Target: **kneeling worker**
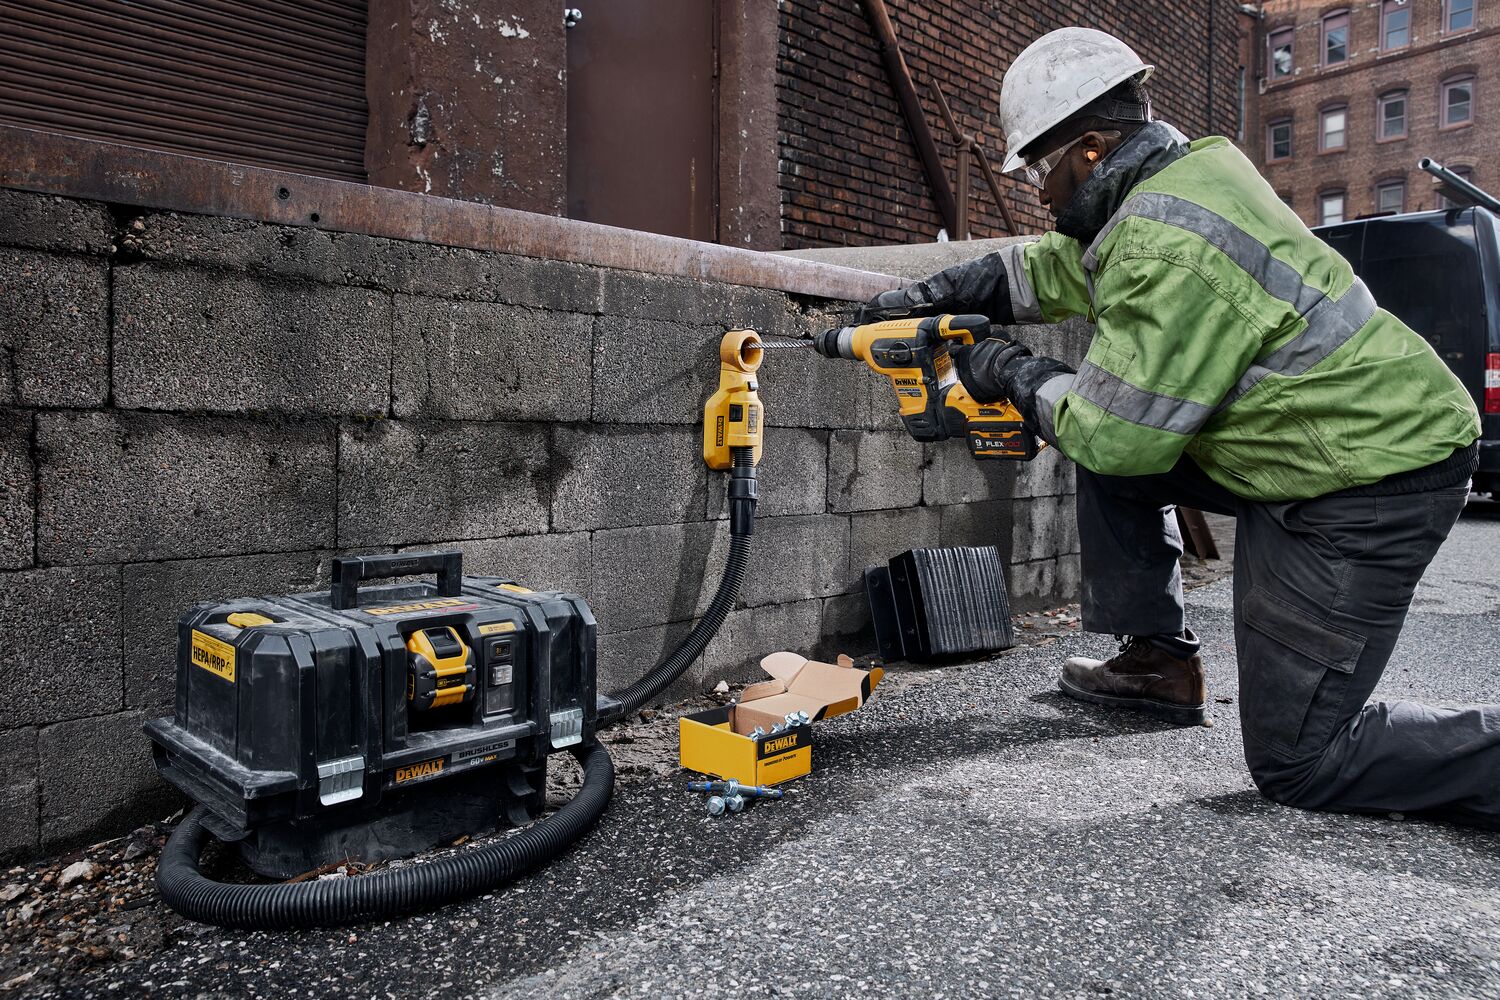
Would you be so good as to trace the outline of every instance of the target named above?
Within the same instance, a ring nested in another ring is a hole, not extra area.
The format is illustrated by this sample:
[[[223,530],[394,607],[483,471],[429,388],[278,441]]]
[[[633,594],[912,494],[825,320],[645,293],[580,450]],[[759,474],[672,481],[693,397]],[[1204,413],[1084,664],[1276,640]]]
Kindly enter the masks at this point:
[[[1478,416],[1468,393],[1422,338],[1378,306],[1342,257],[1310,233],[1239,151],[1222,136],[1191,141],[1153,117],[1144,84],[1152,69],[1120,40],[1091,29],[1065,28],[1040,37],[1015,60],[1003,82],[999,111],[1010,154],[1004,168],[1028,176],[1056,220],[1056,232],[956,266],[870,302],[864,317],[980,312],[999,324],[1053,322],[1084,314],[1097,326],[1079,371],[1000,338],[961,350],[956,363],[963,382],[979,401],[1013,400],[1034,430],[1077,464],[1084,628],[1124,637],[1119,653],[1106,661],[1072,658],[1063,666],[1060,688],[1076,699],[1148,712],[1184,725],[1204,720],[1208,698],[1197,638],[1185,625],[1174,503],[1236,516],[1234,620],[1246,761],[1260,790],[1279,802],[1316,809],[1378,813],[1432,811],[1473,823],[1500,826],[1500,705],[1441,710],[1405,701],[1366,703],[1392,653],[1417,581],[1462,511],[1477,461]]]

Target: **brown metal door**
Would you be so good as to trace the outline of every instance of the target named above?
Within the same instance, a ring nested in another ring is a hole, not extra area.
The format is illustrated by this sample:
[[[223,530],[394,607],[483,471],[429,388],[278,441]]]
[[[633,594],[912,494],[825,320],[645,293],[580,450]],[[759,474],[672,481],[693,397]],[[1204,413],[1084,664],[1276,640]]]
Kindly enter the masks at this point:
[[[717,239],[715,43],[715,0],[573,0],[583,18],[567,32],[568,172],[569,217],[709,242]]]
[[[366,0],[0,0],[0,123],[336,178],[363,181],[367,112],[364,90]]]

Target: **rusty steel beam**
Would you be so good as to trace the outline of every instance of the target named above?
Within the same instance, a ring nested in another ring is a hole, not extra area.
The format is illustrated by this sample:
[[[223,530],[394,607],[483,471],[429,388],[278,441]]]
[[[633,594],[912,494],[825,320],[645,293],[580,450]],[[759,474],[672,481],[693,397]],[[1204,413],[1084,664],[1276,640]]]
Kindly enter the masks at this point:
[[[893,24],[883,0],[864,0],[863,6],[878,38],[890,83],[895,92],[933,193],[934,200],[947,230],[952,234],[957,228],[957,210],[956,201],[919,99],[909,70],[902,54]]]
[[[964,133],[959,127],[944,94],[937,82],[933,79],[931,87],[942,115],[952,135],[956,147],[960,153],[972,153],[979,163],[986,181],[997,204],[1003,223],[1010,234],[1019,235],[1018,231],[998,182],[982,145],[982,135]],[[960,218],[965,218],[969,167],[966,159],[961,158],[959,164],[960,184],[964,191],[960,198]],[[966,224],[959,227],[963,233],[958,239],[968,239],[968,228]]]
[[[857,302],[908,283],[906,279],[793,258],[426,195],[0,125],[0,187],[74,197],[114,204],[240,219],[511,254],[777,290],[802,295]]]

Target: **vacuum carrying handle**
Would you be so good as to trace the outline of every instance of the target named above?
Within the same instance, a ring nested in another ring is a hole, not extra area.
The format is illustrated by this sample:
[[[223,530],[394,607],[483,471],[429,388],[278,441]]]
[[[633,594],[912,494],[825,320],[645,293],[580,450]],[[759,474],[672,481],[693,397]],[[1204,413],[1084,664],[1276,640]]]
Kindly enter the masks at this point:
[[[412,575],[431,572],[437,574],[437,588],[440,596],[449,597],[460,595],[462,585],[462,554],[458,550],[420,553],[341,557],[332,560],[331,606],[338,611],[358,607],[358,589],[361,581]]]

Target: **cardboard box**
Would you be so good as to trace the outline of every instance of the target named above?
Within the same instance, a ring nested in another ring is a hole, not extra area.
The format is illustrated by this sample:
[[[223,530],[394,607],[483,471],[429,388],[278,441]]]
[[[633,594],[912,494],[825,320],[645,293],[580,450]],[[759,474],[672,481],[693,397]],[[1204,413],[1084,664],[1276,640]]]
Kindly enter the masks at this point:
[[[749,735],[758,725],[769,733],[773,725],[783,724],[786,713],[805,711],[814,721],[849,713],[862,706],[883,676],[883,669],[857,670],[849,657],[840,655],[837,665],[814,661],[793,652],[776,652],[765,657],[760,663],[771,679],[745,688],[738,704],[683,716],[679,721],[680,765],[702,773],[754,785],[772,785],[805,775],[811,771],[812,725],[800,725],[781,733],[751,739]]]

